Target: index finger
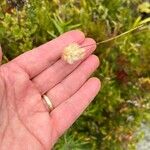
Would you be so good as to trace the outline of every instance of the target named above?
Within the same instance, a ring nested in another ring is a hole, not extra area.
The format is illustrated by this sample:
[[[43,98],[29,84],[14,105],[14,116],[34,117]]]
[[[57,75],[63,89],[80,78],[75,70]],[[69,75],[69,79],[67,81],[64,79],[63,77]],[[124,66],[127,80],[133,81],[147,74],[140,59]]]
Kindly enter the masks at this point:
[[[73,30],[63,34],[57,38],[38,47],[19,56],[13,60],[11,61],[14,62],[23,69],[29,74],[30,78],[32,78],[37,75],[41,72],[47,68],[59,59],[61,55],[63,49],[69,44],[75,42],[80,44],[80,43],[84,41],[85,38],[84,33],[78,30]]]

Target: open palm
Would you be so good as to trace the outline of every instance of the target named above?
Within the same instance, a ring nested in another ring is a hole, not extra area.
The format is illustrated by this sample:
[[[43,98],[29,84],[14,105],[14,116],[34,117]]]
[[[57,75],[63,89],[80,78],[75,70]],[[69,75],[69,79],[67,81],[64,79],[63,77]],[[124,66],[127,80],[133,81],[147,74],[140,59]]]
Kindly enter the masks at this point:
[[[84,110],[94,98],[100,87],[100,81],[96,78],[89,78],[99,64],[98,58],[94,55],[91,55],[96,47],[95,41],[89,38],[86,38],[82,32],[74,30],[66,33],[55,39],[41,46],[23,54],[6,64],[0,66],[0,150],[6,150],[10,149],[15,150],[50,150],[60,136],[68,129]],[[79,43],[81,45],[93,45],[86,48],[87,53],[85,59],[74,64],[70,65],[60,59],[64,47],[73,42]],[[43,102],[42,95],[45,94],[50,98],[54,108],[49,114]]]

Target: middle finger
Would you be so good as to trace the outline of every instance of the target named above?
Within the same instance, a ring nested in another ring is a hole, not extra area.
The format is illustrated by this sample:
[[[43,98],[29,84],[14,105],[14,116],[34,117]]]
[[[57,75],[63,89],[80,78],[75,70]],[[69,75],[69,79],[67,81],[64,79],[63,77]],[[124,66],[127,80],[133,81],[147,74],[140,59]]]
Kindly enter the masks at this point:
[[[42,94],[46,93],[46,92],[52,88],[57,84],[60,82],[76,68],[83,60],[80,61],[72,65],[68,64],[61,59],[59,59],[56,63],[41,73],[32,80],[33,81],[40,92]],[[92,46],[85,47],[86,51],[86,55],[85,58],[87,58],[96,48],[96,44],[94,40],[90,38],[86,38],[84,42],[81,45],[81,47],[85,45],[90,45]]]

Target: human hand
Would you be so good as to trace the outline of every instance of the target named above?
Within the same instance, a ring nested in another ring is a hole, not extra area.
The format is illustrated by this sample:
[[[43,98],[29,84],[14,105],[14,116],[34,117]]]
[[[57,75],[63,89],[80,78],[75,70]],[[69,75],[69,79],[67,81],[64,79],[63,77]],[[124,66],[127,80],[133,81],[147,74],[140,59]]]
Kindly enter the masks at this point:
[[[0,66],[0,150],[7,150],[9,149],[14,150],[48,150],[53,147],[53,146],[58,139],[74,122],[94,98],[100,89],[100,81],[96,78],[89,78],[91,75],[99,65],[98,57],[90,54],[95,50],[96,46],[95,41],[89,38],[85,38],[84,34],[79,31],[75,30],[66,33],[55,39],[41,46],[23,54],[6,64]],[[75,42],[81,45],[93,45],[86,48],[86,57],[82,60],[70,65],[60,59],[63,49],[69,44]],[[45,94],[50,98],[54,108],[49,114],[43,102],[42,95]],[[0,51],[0,59],[2,54]]]

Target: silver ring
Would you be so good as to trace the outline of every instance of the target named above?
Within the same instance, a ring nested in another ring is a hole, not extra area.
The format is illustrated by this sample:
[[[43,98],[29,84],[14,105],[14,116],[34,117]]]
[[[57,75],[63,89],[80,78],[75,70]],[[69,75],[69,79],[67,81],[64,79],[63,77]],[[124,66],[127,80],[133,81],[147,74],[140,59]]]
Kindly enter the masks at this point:
[[[44,103],[49,112],[51,112],[53,110],[53,106],[51,101],[48,96],[44,95],[41,97],[43,97]]]

